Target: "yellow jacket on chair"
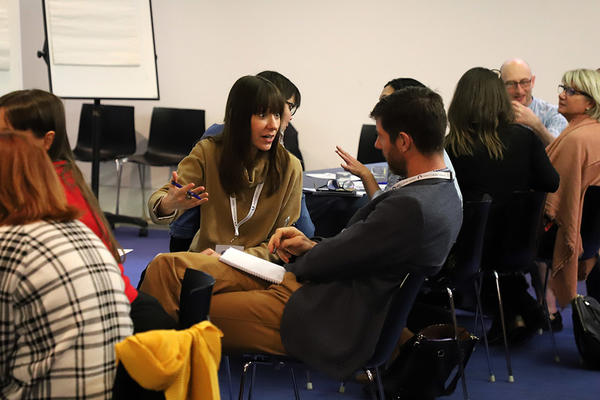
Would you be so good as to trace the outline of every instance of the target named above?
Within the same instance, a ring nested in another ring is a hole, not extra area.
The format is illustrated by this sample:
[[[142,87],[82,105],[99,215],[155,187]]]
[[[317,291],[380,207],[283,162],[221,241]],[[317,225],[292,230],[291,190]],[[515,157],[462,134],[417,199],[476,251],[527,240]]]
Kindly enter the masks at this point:
[[[115,345],[117,362],[122,362],[129,375],[144,388],[159,391],[164,391],[166,400],[201,399],[205,400],[220,399],[217,371],[221,356],[221,338],[223,334],[218,328],[208,321],[203,321],[185,330],[156,330],[135,334]]]

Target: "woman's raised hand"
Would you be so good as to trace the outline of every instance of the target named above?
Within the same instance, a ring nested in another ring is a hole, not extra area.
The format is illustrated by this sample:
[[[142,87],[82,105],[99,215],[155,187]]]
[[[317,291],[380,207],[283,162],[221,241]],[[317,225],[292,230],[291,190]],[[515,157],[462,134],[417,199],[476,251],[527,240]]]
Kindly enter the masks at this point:
[[[182,187],[172,184],[177,182],[178,176],[176,171],[173,171],[172,175],[172,183],[169,188],[167,194],[163,197],[159,206],[159,215],[167,215],[171,214],[176,210],[183,211],[203,204],[208,202],[208,194],[203,186],[194,187],[194,183],[190,183],[186,185],[179,185]]]

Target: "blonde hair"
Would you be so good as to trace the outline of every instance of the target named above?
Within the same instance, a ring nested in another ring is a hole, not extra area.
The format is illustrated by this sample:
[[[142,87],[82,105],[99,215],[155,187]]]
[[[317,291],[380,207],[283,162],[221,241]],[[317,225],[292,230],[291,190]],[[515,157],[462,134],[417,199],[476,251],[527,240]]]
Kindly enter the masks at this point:
[[[45,150],[26,136],[9,131],[0,133],[0,197],[0,226],[7,225],[22,225],[41,220],[66,222],[76,219],[80,213],[75,207],[68,205],[62,186],[51,162]]]
[[[589,69],[577,69],[565,72],[562,78],[563,85],[564,84],[587,94],[594,104],[590,109],[585,111],[585,113],[594,119],[600,121],[600,72]]]

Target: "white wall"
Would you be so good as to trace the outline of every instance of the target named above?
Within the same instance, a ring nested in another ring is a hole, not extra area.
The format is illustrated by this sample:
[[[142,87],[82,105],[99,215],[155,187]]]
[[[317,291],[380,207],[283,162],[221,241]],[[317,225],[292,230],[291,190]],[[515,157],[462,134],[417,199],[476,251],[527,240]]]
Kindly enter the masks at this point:
[[[290,78],[302,91],[302,106],[294,118],[294,124],[300,133],[300,144],[308,169],[332,167],[340,164],[332,149],[338,144],[355,154],[361,124],[370,122],[368,116],[384,83],[395,77],[414,77],[438,91],[448,105],[457,81],[466,70],[475,66],[497,68],[505,59],[517,56],[528,60],[537,76],[534,95],[556,103],[556,87],[564,71],[578,67],[600,68],[595,41],[600,5],[599,0],[574,0],[567,3],[560,0],[503,1],[445,0],[418,1],[374,0],[369,2],[356,0],[305,0],[296,2],[267,0],[154,0],[152,1],[161,101],[106,101],[107,104],[133,104],[136,108],[136,129],[147,138],[152,107],[157,105],[206,109],[208,124],[221,121],[228,90],[238,77],[268,69],[277,70]],[[48,88],[46,67],[34,54],[43,44],[41,1],[21,0],[25,87]],[[65,100],[71,142],[75,143],[81,101]],[[166,169],[154,168],[152,185],[157,186],[166,179]],[[103,166],[102,184],[113,175],[112,166]]]

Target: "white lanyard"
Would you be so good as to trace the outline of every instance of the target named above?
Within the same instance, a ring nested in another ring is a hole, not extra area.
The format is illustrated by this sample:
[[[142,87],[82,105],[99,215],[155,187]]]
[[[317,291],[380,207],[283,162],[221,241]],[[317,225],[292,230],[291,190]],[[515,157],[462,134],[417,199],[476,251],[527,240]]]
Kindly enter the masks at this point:
[[[237,214],[237,204],[235,196],[230,196],[230,202],[232,218],[234,229],[234,233],[235,235],[233,240],[239,236],[239,227],[246,222],[252,217],[255,212],[260,194],[265,183],[259,183],[256,187],[253,197],[250,209],[246,217],[238,223]]]
[[[429,171],[400,181],[395,184],[391,189],[398,189],[402,187],[420,180],[431,179],[435,179],[435,178],[451,180],[452,178],[452,171]]]

